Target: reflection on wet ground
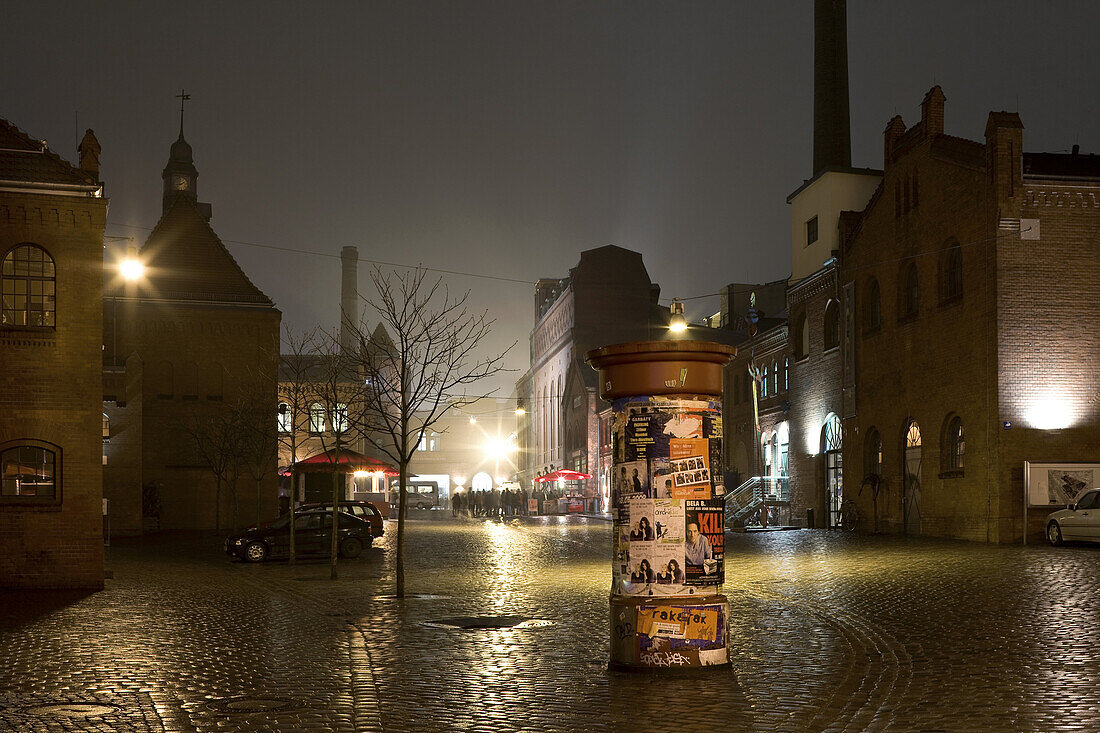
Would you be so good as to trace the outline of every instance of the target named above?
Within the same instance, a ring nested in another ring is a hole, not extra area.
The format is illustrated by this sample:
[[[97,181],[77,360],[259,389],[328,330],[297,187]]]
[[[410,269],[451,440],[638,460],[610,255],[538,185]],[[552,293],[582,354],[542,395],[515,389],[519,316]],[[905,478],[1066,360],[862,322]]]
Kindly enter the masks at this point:
[[[25,593],[0,597],[0,730],[294,731],[301,730],[473,731],[706,730],[1013,730],[1100,729],[1100,704],[1093,704],[1100,674],[1091,631],[1100,615],[1100,551],[1090,547],[1006,547],[802,531],[727,536],[725,593],[731,601],[731,669],[685,678],[607,672],[611,528],[607,522],[550,518],[493,522],[477,520],[410,521],[406,548],[409,598],[393,599],[394,522],[376,548],[340,566],[340,579],[329,582],[327,561],[254,565],[226,562],[217,538],[185,536],[115,542],[107,591],[91,595]],[[441,623],[488,617],[501,622]],[[525,619],[553,622],[511,626]]]

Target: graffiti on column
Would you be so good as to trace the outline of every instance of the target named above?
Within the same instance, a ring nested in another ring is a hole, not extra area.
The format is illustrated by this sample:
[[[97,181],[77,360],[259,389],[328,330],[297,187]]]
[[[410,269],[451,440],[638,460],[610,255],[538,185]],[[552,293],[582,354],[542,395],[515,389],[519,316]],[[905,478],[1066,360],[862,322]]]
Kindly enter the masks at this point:
[[[721,402],[703,399],[673,399],[665,397],[629,397],[613,402],[613,437],[615,449],[612,488],[612,505],[615,530],[614,592],[626,595],[662,596],[687,595],[712,591],[724,581],[723,499],[725,490],[721,465]]]

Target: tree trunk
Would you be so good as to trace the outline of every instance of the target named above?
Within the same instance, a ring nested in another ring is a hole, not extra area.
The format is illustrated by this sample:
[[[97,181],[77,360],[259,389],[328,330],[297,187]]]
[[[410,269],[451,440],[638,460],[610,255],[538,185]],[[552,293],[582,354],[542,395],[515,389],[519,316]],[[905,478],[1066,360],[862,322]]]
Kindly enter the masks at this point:
[[[407,483],[408,469],[408,462],[402,460],[399,465],[398,508],[398,521],[396,567],[396,598],[405,598],[404,551],[404,527],[406,510],[407,494],[405,487]]]
[[[339,534],[338,520],[339,512],[339,503],[342,498],[340,495],[340,479],[343,475],[336,470],[339,460],[339,454],[338,450],[334,459],[334,467],[332,475],[333,499],[331,536],[330,580],[337,580],[337,574],[338,546]]]
[[[220,505],[222,482],[221,477],[216,477],[215,513],[215,534],[221,531],[220,522]]]

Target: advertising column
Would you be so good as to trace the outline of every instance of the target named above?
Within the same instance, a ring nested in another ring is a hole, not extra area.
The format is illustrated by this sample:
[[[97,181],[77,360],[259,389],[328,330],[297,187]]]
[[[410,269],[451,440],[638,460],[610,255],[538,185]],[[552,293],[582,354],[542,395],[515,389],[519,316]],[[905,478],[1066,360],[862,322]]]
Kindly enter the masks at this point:
[[[736,352],[732,347],[708,342],[666,341],[619,344],[588,352],[586,359],[600,374],[600,397],[613,403],[611,503],[614,533],[610,604],[611,668],[627,670],[670,670],[729,664],[727,640],[728,600],[720,593],[724,577],[724,478],[722,462],[722,369]]]

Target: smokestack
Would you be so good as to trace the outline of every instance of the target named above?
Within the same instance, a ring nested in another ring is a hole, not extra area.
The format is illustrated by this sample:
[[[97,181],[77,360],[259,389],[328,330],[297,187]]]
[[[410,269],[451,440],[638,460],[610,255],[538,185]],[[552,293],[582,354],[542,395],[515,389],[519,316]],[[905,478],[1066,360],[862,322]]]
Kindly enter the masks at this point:
[[[851,168],[847,48],[846,43],[846,0],[815,0],[814,27],[814,117],[813,172],[815,176],[827,167]]]
[[[339,336],[341,354],[350,355],[356,352],[356,340],[355,336],[359,307],[358,303],[357,276],[358,250],[353,246],[344,246],[341,251],[342,270],[341,297],[340,305],[341,313]]]

